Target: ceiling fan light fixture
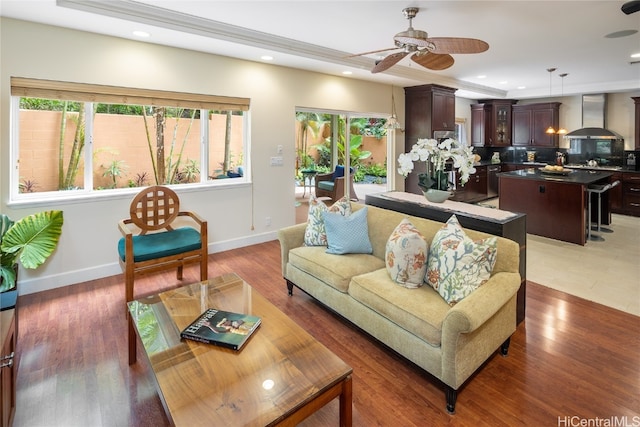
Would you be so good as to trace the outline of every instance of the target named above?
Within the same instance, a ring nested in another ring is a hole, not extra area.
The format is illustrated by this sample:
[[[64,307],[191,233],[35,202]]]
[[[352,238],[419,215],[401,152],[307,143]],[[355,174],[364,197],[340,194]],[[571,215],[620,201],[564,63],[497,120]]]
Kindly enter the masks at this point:
[[[383,72],[396,64],[406,56],[412,54],[411,59],[421,66],[429,70],[438,71],[451,67],[455,62],[451,54],[465,54],[480,53],[485,51],[490,47],[487,43],[481,40],[469,38],[449,37],[430,37],[426,31],[413,29],[412,20],[420,9],[416,7],[409,7],[402,10],[410,25],[407,30],[397,33],[393,38],[395,48],[389,48],[352,55],[350,57],[358,56],[398,49],[402,51],[390,54],[383,59],[375,62],[372,73]]]

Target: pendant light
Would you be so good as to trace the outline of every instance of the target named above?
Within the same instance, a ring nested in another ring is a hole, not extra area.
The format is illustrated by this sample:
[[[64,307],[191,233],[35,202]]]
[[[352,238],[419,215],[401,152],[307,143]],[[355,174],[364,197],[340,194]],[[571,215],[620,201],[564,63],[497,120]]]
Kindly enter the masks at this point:
[[[563,97],[563,84],[564,78],[569,74],[567,73],[558,74],[560,75],[558,76],[561,77],[561,97]],[[567,129],[566,129],[562,127],[559,129],[558,129],[557,133],[563,135],[568,133]]]
[[[557,69],[555,68],[548,68],[547,70],[549,73],[549,95],[551,99],[552,93],[552,73]],[[554,128],[550,125],[546,130],[545,132],[548,134],[555,134],[556,132]]]
[[[396,111],[393,87],[392,85],[392,98],[391,96],[392,104],[392,114],[387,120],[384,126],[387,129],[401,129],[401,125],[398,121]]]

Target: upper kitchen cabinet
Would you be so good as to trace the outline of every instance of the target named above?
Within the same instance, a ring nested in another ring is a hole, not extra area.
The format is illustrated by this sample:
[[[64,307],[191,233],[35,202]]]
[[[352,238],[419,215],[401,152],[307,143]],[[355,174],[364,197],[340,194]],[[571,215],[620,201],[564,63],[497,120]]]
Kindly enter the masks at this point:
[[[417,138],[433,138],[433,131],[455,131],[455,89],[433,84],[405,88],[405,98],[406,132],[408,136],[414,136]],[[415,141],[408,140],[412,146]]]
[[[434,131],[455,131],[455,89],[433,84],[405,87],[405,151],[409,152],[419,138],[434,138]],[[409,174],[405,181],[405,191],[419,194],[423,194],[418,185],[417,174],[424,172],[422,164],[417,164],[413,172]]]
[[[559,108],[561,103],[555,102],[550,103],[544,103],[520,105],[513,105],[512,110],[512,145],[519,146],[558,147],[559,139],[557,134],[547,134],[546,131],[549,126],[557,129],[559,125]]]
[[[488,100],[475,104],[471,104],[471,143],[475,146],[489,146],[498,147],[511,145],[511,139],[512,105],[518,101],[512,100]]]

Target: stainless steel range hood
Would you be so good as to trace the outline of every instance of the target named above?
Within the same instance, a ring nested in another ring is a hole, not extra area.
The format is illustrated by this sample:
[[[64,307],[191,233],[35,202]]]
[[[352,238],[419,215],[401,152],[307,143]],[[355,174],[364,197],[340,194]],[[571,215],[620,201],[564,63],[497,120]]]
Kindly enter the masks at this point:
[[[564,137],[568,139],[598,139],[623,140],[622,136],[613,131],[606,129],[606,111],[607,105],[606,98],[606,94],[591,94],[582,96],[582,128],[568,133]]]

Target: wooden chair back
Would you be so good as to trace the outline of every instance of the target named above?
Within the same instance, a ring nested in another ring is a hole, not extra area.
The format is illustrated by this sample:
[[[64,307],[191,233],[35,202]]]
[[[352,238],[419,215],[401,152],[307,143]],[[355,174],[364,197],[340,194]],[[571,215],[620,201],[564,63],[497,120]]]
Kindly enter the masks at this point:
[[[132,223],[142,230],[139,234],[145,234],[149,231],[155,231],[165,229],[172,230],[171,224],[177,217],[180,211],[180,202],[176,193],[169,188],[162,186],[152,186],[143,190],[135,196],[130,206],[130,216]]]

